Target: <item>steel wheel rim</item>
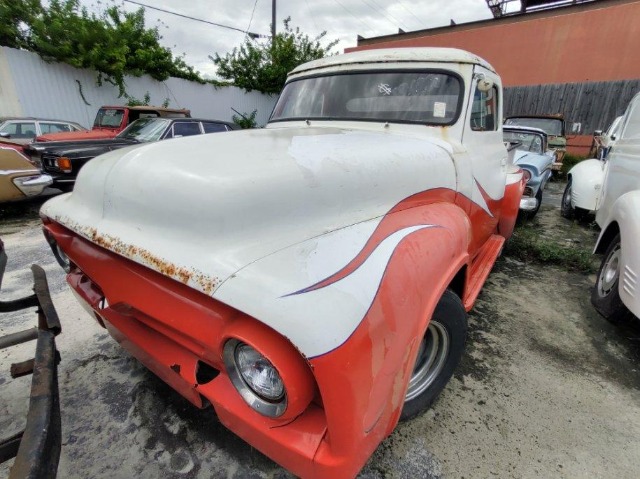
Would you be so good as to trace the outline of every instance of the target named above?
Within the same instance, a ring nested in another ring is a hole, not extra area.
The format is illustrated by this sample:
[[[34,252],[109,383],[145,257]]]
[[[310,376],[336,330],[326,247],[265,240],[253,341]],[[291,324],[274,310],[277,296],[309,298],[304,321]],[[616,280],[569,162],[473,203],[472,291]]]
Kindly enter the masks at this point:
[[[444,326],[436,320],[432,320],[422,341],[420,347],[412,375],[409,384],[405,401],[408,401],[416,398],[431,386],[442,370],[449,352],[450,344],[449,334]]]
[[[620,244],[618,244],[611,252],[607,258],[606,258],[598,279],[598,293],[603,297],[607,296],[614,287],[619,277],[620,255]]]

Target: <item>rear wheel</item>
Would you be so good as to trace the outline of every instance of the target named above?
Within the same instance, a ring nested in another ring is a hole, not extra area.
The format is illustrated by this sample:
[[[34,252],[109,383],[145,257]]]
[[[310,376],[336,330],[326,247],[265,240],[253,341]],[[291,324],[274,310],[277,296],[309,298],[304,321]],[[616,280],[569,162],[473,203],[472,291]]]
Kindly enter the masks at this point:
[[[462,356],[466,339],[467,325],[467,318],[465,310],[458,296],[447,289],[439,301],[420,345],[418,353],[407,391],[400,420],[408,420],[428,409],[449,381]]]
[[[621,252],[621,238],[619,233],[615,238],[610,243],[605,253],[597,275],[596,283],[592,292],[591,301],[596,310],[606,319],[614,323],[626,322],[633,316],[621,300],[619,293],[620,266]]]
[[[572,181],[571,177],[568,181],[563,194],[561,202],[561,215],[567,219],[571,219],[574,217],[575,211],[571,204],[571,197]]]

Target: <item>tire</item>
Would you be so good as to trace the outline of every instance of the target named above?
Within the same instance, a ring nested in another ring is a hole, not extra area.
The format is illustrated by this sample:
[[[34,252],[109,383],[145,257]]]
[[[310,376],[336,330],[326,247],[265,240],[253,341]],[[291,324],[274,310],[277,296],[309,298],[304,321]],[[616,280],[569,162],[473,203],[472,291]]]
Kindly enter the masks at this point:
[[[412,418],[425,411],[430,407],[449,381],[463,354],[467,332],[467,317],[466,312],[459,297],[448,289],[440,299],[436,307],[420,347],[409,384],[400,420],[405,421]]]
[[[561,215],[565,218],[569,219],[573,219],[575,212],[574,208],[571,205],[571,194],[572,182],[571,177],[568,181],[563,194],[561,202]]]
[[[591,295],[591,301],[595,309],[606,319],[613,323],[617,324],[627,322],[632,318],[632,315],[620,298],[619,291],[620,267],[621,237],[618,233],[608,246],[598,271],[596,282]]]

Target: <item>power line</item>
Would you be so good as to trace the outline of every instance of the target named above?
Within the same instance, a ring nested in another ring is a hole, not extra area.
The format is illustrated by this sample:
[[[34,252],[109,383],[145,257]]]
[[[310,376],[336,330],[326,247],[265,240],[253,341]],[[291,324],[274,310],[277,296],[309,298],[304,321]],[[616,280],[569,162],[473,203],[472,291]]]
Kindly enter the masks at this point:
[[[408,12],[424,27],[426,27],[426,24],[410,10],[405,6],[402,0],[398,0],[400,5]]]
[[[380,12],[384,16],[391,22],[394,27],[408,29],[404,26],[403,26],[401,21],[392,15],[387,13],[385,8],[379,5],[373,0],[373,5],[366,0],[360,0],[372,9],[376,13]],[[374,7],[378,7],[378,11],[376,8]]]
[[[337,3],[346,11],[353,17],[365,26],[368,30],[369,31],[375,33],[376,30],[374,29],[369,25],[361,19],[355,15],[346,7],[338,0],[333,0]]]
[[[125,2],[138,5],[143,7],[184,18],[228,29],[240,32],[248,35],[253,38],[262,37],[263,35],[258,34],[247,31],[242,29],[221,24],[197,18],[186,15],[152,6],[131,0],[122,0]]]
[[[254,6],[252,11],[248,27],[247,26],[247,31],[249,31],[251,27],[251,26],[255,11],[258,1],[259,0],[255,0]]]

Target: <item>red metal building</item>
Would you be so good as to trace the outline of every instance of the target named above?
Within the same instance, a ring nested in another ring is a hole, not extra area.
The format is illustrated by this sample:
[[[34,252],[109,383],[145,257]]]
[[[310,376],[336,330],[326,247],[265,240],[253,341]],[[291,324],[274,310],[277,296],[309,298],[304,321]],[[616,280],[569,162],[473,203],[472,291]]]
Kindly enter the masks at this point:
[[[605,127],[617,115],[621,114],[640,80],[640,0],[595,0],[584,2],[563,2],[565,6],[501,16],[497,5],[490,9],[498,18],[451,26],[358,40],[358,46],[346,51],[376,48],[429,46],[455,47],[470,51],[488,60],[502,77],[505,87],[518,87],[543,85],[582,84],[599,81],[597,91],[606,91],[609,96],[615,97],[615,92],[624,88],[627,81],[633,80],[633,87],[625,89],[625,96],[618,106],[602,105],[601,118],[587,119],[589,112],[574,108],[569,115],[563,105],[559,104],[557,110],[544,113],[564,112],[570,122],[582,123],[581,136],[570,139],[570,145],[574,151],[584,153],[591,140],[592,129]],[[594,115],[594,108],[591,104],[588,109]],[[508,112],[516,114],[532,112]]]

